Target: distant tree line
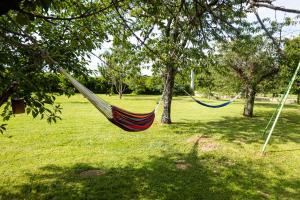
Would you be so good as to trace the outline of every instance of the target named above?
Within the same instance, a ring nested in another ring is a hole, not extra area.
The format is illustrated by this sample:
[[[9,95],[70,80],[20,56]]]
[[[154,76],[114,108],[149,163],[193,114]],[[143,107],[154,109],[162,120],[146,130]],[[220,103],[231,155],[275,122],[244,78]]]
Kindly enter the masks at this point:
[[[160,77],[153,76],[140,76],[134,80],[136,82],[131,82],[123,83],[125,88],[123,94],[132,94],[153,95],[158,95],[162,94],[163,90],[163,84]],[[80,76],[76,78],[77,80],[93,92],[99,94],[104,94],[111,95],[118,94],[118,92],[114,86],[109,79],[107,79],[102,76]],[[79,93],[72,85],[69,81],[65,80],[61,74],[48,73],[44,73],[44,78],[47,90],[47,92],[52,93],[57,93],[61,94],[63,91],[67,90],[74,93]],[[184,90],[191,92],[190,87],[188,83],[180,83],[175,85],[174,91],[174,95],[185,95]]]

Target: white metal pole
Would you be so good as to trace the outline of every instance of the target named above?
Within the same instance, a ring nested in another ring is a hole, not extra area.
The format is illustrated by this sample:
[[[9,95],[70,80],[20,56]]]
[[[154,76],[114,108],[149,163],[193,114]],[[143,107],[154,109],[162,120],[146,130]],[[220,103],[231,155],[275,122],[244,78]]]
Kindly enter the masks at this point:
[[[194,82],[195,76],[194,78],[195,74],[194,76],[194,71],[192,68],[190,77],[191,79],[190,86],[193,92],[194,92],[195,86]]]

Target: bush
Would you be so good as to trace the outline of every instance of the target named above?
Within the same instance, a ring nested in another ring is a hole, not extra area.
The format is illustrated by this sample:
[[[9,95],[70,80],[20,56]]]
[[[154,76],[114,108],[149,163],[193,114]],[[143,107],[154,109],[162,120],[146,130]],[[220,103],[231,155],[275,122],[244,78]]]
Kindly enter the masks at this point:
[[[175,84],[174,86],[173,95],[177,96],[180,95],[187,95],[186,92],[190,93],[188,94],[193,94],[193,92],[190,87],[190,85],[186,84],[182,84],[183,83],[179,84]]]
[[[140,77],[129,85],[130,89],[132,90],[134,94],[139,94],[156,95],[161,94],[163,89],[162,82],[161,78],[156,77],[152,76],[150,77],[146,76],[142,76]]]
[[[127,89],[124,92],[124,94],[135,93],[133,94],[154,95],[158,95],[162,94],[163,90],[163,79],[159,77],[151,76],[152,77],[145,76],[141,76],[134,80],[126,84],[125,84]],[[84,77],[75,77],[79,82],[89,89],[94,93],[107,94],[111,92],[112,86],[110,82],[103,77],[90,77],[92,76]],[[47,86],[48,92],[55,92],[59,93],[63,90],[73,90],[76,92],[78,92],[72,85],[68,80],[64,79],[64,76],[58,74],[48,73],[44,76]],[[185,90],[192,94],[192,92],[188,84],[176,83],[174,86],[173,95],[186,95]],[[116,88],[113,88],[114,93]]]

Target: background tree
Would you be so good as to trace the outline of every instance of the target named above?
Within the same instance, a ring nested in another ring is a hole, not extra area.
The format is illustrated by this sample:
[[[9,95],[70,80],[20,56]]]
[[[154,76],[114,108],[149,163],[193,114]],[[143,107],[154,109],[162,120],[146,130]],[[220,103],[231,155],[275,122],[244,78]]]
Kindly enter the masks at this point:
[[[140,94],[157,95],[161,95],[163,90],[163,82],[160,76],[156,76],[139,75],[135,77],[134,78],[134,79],[128,83],[129,88],[133,91],[134,94]]]
[[[203,66],[197,70],[197,74],[196,78],[197,82],[197,90],[202,93],[206,94],[208,98],[214,97],[218,99],[220,95],[238,94],[241,90],[241,85],[240,81],[236,80],[235,79],[235,75],[230,70],[229,72],[227,68],[220,67],[220,65],[216,64],[213,65]],[[215,58],[216,60],[219,58]]]
[[[106,38],[105,25],[101,13],[111,8],[112,4],[108,2],[97,1],[89,2],[79,2],[74,0],[62,1],[10,1],[5,8],[1,6],[0,27],[0,79],[1,85],[0,90],[0,94],[5,94],[6,89],[11,87],[12,83],[17,82],[19,86],[12,95],[24,98],[27,106],[26,112],[34,117],[39,115],[51,122],[55,121],[59,118],[60,106],[54,104],[56,94],[51,93],[45,80],[45,73],[52,72],[56,72],[58,67],[62,67],[75,74],[86,74],[88,71],[85,66],[87,62],[86,56],[88,52],[98,47]],[[9,108],[9,101],[1,114],[4,120],[9,119],[12,114]],[[66,94],[70,94],[71,90],[61,87],[59,90]],[[10,3],[15,3],[13,7]],[[55,63],[49,61],[55,60]]]
[[[121,21],[125,24],[127,28],[132,34],[143,46],[142,51],[144,51],[146,56],[153,64],[154,71],[158,74],[162,74],[164,79],[164,101],[162,119],[162,123],[171,123],[171,105],[176,74],[187,66],[190,59],[199,59],[204,55],[204,51],[209,48],[210,41],[221,41],[227,39],[235,34],[239,32],[237,25],[243,21],[242,18],[246,16],[242,5],[244,1],[191,1],[177,0],[175,1],[152,1],[148,2],[140,1],[135,1],[132,6],[125,9],[116,9]]]
[[[238,39],[229,43],[224,44],[221,49],[221,58],[220,62],[224,63],[224,67],[226,67],[230,70],[234,72],[237,78],[241,81],[242,85],[245,90],[246,98],[243,115],[248,117],[252,117],[253,113],[254,103],[255,97],[258,91],[258,87],[263,81],[271,78],[279,72],[278,55],[276,54],[277,50],[269,39],[261,35],[253,36],[249,35],[243,39]]]
[[[286,85],[293,75],[300,61],[300,36],[287,40],[284,45],[284,54],[282,62],[282,64],[285,70],[285,72],[283,76],[284,80],[287,80],[283,83]],[[297,78],[293,87],[292,93],[298,94],[297,95],[297,103],[300,104],[300,75],[298,74]]]
[[[105,60],[105,64],[99,67],[99,71],[103,77],[106,77],[106,79],[111,81],[111,82],[115,87],[116,90],[119,95],[120,100],[121,99],[124,91],[128,88],[128,84],[132,81],[136,80],[136,77],[140,76],[140,71],[139,62],[136,58],[134,53],[130,47],[125,48],[123,45],[119,45],[111,48],[109,53],[108,51],[103,54],[103,59]]]
[[[220,67],[218,61],[219,57],[218,57],[217,53],[212,51],[207,55],[205,59],[202,59],[196,66],[195,64],[196,80],[196,87],[199,92],[207,94],[208,98],[209,98],[216,95],[224,94],[229,95],[227,94],[237,93],[240,88],[237,81],[233,81],[231,75],[228,75],[228,69]],[[217,95],[216,98],[218,98]]]

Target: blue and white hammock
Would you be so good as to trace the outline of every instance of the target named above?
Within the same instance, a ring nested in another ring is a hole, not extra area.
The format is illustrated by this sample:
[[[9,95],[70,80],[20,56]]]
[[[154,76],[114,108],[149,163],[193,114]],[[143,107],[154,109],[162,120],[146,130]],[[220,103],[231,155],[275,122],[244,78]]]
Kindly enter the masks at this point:
[[[187,92],[185,90],[185,93],[189,95],[195,102],[203,106],[211,108],[219,108],[224,107],[230,104],[238,98],[241,94],[241,93],[238,94],[233,98],[221,104],[216,105],[212,105],[208,104],[196,99],[191,95]]]

